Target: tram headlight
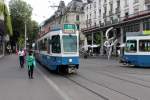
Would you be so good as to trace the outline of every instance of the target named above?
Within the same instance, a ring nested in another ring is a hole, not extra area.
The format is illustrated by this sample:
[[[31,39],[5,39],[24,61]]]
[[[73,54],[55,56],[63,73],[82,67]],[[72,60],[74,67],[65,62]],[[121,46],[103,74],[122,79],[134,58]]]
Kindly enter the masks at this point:
[[[69,63],[73,62],[72,61],[72,59],[69,59]]]

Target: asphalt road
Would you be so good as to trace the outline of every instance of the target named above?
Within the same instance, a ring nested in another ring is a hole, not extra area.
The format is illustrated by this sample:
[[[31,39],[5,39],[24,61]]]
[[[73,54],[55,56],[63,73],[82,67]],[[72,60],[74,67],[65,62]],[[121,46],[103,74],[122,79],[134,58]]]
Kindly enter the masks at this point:
[[[18,60],[17,56],[13,55],[9,55],[11,56],[4,57],[3,59],[0,59],[0,100],[150,100],[150,68],[142,68],[120,65],[116,59],[112,59],[108,61],[106,58],[102,57],[96,58],[80,59],[80,67],[77,73],[78,74],[66,75],[61,75],[53,73],[44,68],[40,65],[38,64],[36,69],[35,70],[34,75],[34,79],[28,79],[27,72],[26,68],[22,69],[21,70],[18,66]]]

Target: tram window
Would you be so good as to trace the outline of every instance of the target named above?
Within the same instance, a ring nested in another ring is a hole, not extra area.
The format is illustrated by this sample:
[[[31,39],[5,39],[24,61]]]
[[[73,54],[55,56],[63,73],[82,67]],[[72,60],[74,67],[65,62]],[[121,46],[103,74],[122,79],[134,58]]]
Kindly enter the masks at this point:
[[[40,39],[39,44],[39,49],[41,52],[42,48],[42,41]]]
[[[54,36],[52,36],[52,53],[60,53],[61,51],[60,38],[60,36],[58,35]]]
[[[52,40],[48,39],[48,44],[47,49],[48,49],[47,53],[50,53],[50,49],[51,41]]]
[[[150,40],[140,40],[139,43],[139,50],[143,52],[150,52]]]
[[[137,50],[137,41],[135,40],[128,40],[126,44],[126,49],[125,47],[126,51],[127,52],[136,52]]]
[[[47,45],[48,47],[48,39],[46,37],[44,40],[43,47],[43,51],[47,51],[48,50]]]
[[[64,52],[77,52],[77,36],[63,36],[63,44]]]

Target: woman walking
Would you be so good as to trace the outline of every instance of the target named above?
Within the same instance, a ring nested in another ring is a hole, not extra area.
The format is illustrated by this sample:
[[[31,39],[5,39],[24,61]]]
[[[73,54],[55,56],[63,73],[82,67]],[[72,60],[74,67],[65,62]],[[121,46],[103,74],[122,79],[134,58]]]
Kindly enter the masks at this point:
[[[26,60],[27,64],[28,73],[29,79],[33,79],[33,73],[35,66],[36,68],[35,60],[34,55],[33,57],[32,51],[29,51],[29,53]]]

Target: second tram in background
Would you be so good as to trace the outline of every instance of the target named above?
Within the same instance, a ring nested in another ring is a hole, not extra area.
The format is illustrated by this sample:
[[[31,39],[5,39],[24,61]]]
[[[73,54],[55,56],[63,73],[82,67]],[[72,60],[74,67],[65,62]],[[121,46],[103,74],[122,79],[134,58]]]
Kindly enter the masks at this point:
[[[64,24],[62,29],[52,30],[45,35],[39,38],[36,43],[35,48],[36,49],[35,52],[36,59],[43,65],[47,67],[48,69],[59,72],[62,71],[68,72],[69,73],[76,72],[76,71],[79,67],[79,35],[77,29],[76,31],[76,26],[73,24]]]
[[[144,34],[144,31],[143,33],[141,32],[130,32],[126,34],[126,45],[123,58],[125,63],[141,67],[150,67],[150,35],[148,34]]]

